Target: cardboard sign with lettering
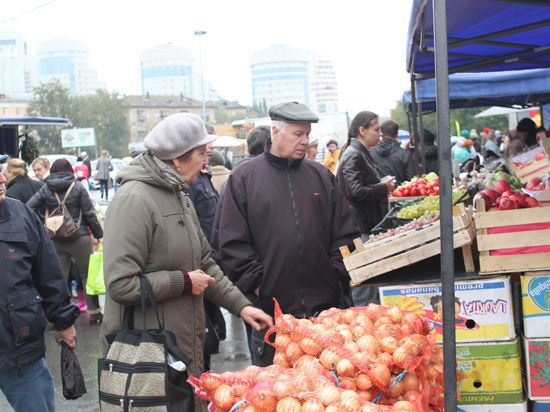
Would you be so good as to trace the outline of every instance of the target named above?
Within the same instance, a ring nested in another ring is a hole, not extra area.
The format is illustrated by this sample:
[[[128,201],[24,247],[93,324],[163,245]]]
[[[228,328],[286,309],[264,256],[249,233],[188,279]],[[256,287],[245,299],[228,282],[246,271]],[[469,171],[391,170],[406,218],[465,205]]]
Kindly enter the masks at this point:
[[[469,404],[503,404],[508,403],[515,404],[523,402],[523,388],[519,339],[509,342],[495,342],[473,343],[456,346],[457,372],[462,373],[462,378],[457,381],[457,388],[460,394],[458,404],[462,405]]]
[[[487,277],[477,280],[464,280],[455,282],[456,342],[495,341],[513,340],[516,336],[514,326],[511,290],[509,278],[501,276],[491,278]],[[419,283],[394,286],[379,287],[381,305],[394,305],[416,313],[426,319],[436,332],[437,341],[442,342],[443,324],[441,283]]]
[[[529,338],[550,337],[550,272],[530,272],[521,276],[522,302],[524,326],[524,335]]]

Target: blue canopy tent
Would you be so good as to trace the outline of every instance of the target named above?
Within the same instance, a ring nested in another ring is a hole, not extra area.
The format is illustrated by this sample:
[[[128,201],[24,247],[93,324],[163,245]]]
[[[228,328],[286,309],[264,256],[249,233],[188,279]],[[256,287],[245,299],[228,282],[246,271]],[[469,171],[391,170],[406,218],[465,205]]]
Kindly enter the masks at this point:
[[[66,126],[71,124],[69,119],[62,118],[42,117],[11,117],[7,118],[0,118],[0,154],[6,154],[12,156],[17,156],[19,152],[19,135],[18,130],[19,126],[23,126],[30,125],[34,126],[43,125],[64,125]]]
[[[539,69],[502,72],[468,73],[456,73],[449,76],[449,95],[451,108],[490,106],[498,106],[507,107],[518,106],[525,107],[540,106],[550,102],[550,68],[548,69]],[[416,82],[416,101],[422,104],[422,111],[434,111],[436,106],[436,87],[434,78]],[[405,91],[403,95],[403,107],[406,112],[412,112],[412,105],[411,91]]]
[[[456,410],[456,345],[455,336],[453,238],[451,181],[449,73],[472,72],[490,72],[546,68],[550,67],[550,0],[413,0],[407,43],[407,71],[411,73],[411,106],[413,113],[413,129],[417,137],[416,110],[416,82],[435,77],[435,85],[438,129],[440,174],[441,250],[441,271],[443,306],[443,340],[444,352],[445,410]]]

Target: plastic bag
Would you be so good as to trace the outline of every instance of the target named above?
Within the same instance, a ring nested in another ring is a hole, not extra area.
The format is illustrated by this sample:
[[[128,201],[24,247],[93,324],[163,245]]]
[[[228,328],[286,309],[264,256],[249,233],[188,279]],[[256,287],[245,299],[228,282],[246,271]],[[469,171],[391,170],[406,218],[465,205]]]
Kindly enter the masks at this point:
[[[61,372],[63,392],[64,397],[69,400],[77,399],[87,392],[83,375],[77,358],[74,352],[63,340],[61,343]]]
[[[91,295],[96,295],[105,294],[105,287],[103,271],[103,253],[102,244],[100,244],[98,251],[90,255],[88,270],[88,275],[86,283],[86,294]]]

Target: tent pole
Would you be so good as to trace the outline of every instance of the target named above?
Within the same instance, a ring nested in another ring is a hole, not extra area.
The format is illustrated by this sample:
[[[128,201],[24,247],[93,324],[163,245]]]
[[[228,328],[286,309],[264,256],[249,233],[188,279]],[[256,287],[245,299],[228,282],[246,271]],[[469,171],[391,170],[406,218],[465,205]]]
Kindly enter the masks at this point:
[[[423,116],[422,103],[418,102],[419,133],[420,141],[421,153],[422,169],[421,169],[423,174],[427,173],[426,164],[426,152],[425,148],[426,148],[424,140],[424,135]]]
[[[411,102],[412,114],[413,130],[412,130],[414,137],[414,155],[415,171],[416,175],[420,175],[420,163],[419,150],[418,152],[419,146],[419,139],[417,123],[417,104],[416,99],[415,84],[414,75],[415,74],[411,73]],[[414,68],[414,62],[413,65]]]
[[[437,119],[440,183],[440,210],[441,232],[441,269],[443,312],[443,339],[444,361],[444,398],[446,411],[457,411],[457,405],[455,316],[454,269],[452,195],[451,149],[450,140],[450,116],[448,68],[447,29],[446,0],[433,0],[433,22],[434,28],[436,95]]]

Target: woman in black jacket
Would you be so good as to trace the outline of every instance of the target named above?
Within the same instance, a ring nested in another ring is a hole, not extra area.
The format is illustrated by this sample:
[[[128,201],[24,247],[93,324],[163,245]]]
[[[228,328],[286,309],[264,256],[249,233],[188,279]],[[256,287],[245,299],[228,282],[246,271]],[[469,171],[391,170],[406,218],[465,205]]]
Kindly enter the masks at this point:
[[[65,202],[67,209],[74,221],[80,223],[80,235],[77,239],[70,241],[64,241],[52,240],[60,259],[66,279],[68,278],[72,258],[76,261],[84,286],[86,284],[88,269],[89,258],[92,252],[92,244],[89,229],[98,241],[102,240],[103,232],[96,215],[88,193],[82,184],[75,181],[72,167],[69,161],[65,159],[58,159],[53,164],[50,170],[50,174],[45,180],[45,185],[27,202],[28,206],[38,212],[46,207],[50,214],[59,204],[54,193],[55,191],[62,200],[70,185],[75,182]],[[101,323],[103,316],[100,309],[98,296],[86,295],[87,311],[90,315],[90,323]]]
[[[338,184],[353,207],[364,241],[372,228],[381,221],[387,211],[387,197],[394,185],[391,179],[382,183],[376,169],[376,164],[369,152],[370,148],[374,147],[378,144],[381,134],[377,115],[371,112],[364,111],[357,114],[351,123],[348,134],[348,141],[344,152],[341,157],[338,172]]]
[[[23,160],[17,158],[13,158],[8,160],[7,164],[6,177],[8,181],[6,193],[7,197],[13,198],[25,203],[40,189],[43,184],[41,181],[31,179],[28,175],[27,166]]]

